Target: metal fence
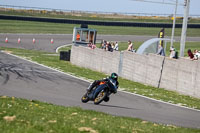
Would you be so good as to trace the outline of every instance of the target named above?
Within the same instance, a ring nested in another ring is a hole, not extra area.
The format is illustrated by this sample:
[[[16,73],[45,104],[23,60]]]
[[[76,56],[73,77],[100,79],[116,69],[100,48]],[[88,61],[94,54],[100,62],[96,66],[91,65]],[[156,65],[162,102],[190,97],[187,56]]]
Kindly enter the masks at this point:
[[[48,8],[32,7],[22,6],[6,5],[0,5],[0,8],[2,8],[2,10],[6,11],[12,9],[30,10],[46,11],[63,12],[70,13],[74,14],[72,13],[78,13],[95,14],[100,14],[115,15],[119,15],[136,16],[165,16],[163,17],[169,16],[173,16],[173,14],[161,14],[145,13],[138,13],[122,12],[111,12],[95,11],[86,11],[74,10],[58,9]],[[200,14],[190,14],[190,17],[200,17]],[[182,14],[177,14],[178,17],[182,17],[184,15]]]

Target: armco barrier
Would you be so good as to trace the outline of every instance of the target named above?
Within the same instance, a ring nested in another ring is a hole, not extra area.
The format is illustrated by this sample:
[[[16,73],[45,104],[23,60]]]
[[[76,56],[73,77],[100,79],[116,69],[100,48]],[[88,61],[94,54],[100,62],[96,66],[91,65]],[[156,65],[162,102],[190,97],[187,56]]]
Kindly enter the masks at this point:
[[[172,24],[168,23],[147,23],[129,22],[116,22],[100,21],[96,21],[78,20],[65,19],[47,18],[33,17],[15,16],[4,15],[0,15],[0,19],[15,20],[32,21],[45,22],[60,23],[77,24],[82,24],[95,25],[112,26],[132,27],[151,27],[168,28],[172,28]],[[200,24],[188,24],[187,27],[190,28],[200,28]],[[182,24],[176,24],[175,27],[178,28],[182,28]]]
[[[179,92],[188,95],[196,97],[200,97],[200,75],[197,73],[200,73],[200,61],[192,61],[188,59],[170,59],[170,58],[152,54],[146,55],[141,55],[127,51],[123,52],[114,51],[114,52],[105,51],[101,49],[95,48],[97,49],[91,49],[87,47],[77,46],[73,45],[71,53],[71,63],[76,65],[94,70],[108,74],[114,72],[118,73],[122,77],[134,81],[149,85]]]

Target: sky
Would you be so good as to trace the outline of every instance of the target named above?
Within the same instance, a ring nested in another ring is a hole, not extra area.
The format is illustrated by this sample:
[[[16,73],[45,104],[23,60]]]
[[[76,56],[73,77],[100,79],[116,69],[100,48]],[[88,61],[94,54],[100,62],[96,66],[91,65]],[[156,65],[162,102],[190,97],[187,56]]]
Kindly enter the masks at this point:
[[[140,2],[133,0],[0,0],[0,5],[5,5],[24,6],[31,7],[50,8],[57,9],[70,10],[89,11],[106,12],[127,13],[139,13],[160,14],[173,14],[175,9],[175,5],[170,5],[153,3],[145,2]],[[200,0],[190,0],[190,7],[189,14],[192,15],[199,15],[200,17]],[[176,0],[149,0],[147,1],[164,2],[162,1],[169,3],[175,3]],[[177,9],[177,14],[184,14],[184,7],[180,5],[179,5]],[[184,0],[178,0],[179,3],[182,4],[184,3]]]

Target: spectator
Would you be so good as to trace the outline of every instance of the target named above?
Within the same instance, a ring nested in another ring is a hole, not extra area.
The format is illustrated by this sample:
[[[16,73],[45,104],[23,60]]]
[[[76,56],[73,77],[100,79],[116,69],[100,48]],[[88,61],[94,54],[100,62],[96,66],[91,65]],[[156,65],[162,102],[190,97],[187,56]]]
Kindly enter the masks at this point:
[[[115,43],[113,41],[111,46],[113,50],[115,46]]]
[[[77,32],[76,39],[78,41],[80,41],[80,34],[81,33]]]
[[[178,59],[178,53],[174,47],[172,47],[174,46],[170,47],[170,58]]]
[[[175,50],[173,46],[171,47],[170,48],[170,56],[168,57],[173,58],[175,57]]]
[[[162,45],[159,45],[157,54],[162,56],[166,56],[165,55],[164,49]]]
[[[111,46],[110,42],[107,42],[106,45],[106,50],[109,51],[113,52],[112,46]]]
[[[194,53],[194,57],[197,61],[199,57],[200,59],[200,52],[196,49],[195,48],[193,55]]]
[[[195,60],[194,55],[191,50],[192,49],[188,49],[187,54],[188,52],[188,56],[189,56],[191,60]]]
[[[102,49],[106,49],[106,42],[107,41],[103,40],[101,46]]]
[[[133,51],[133,45],[131,41],[129,39],[128,44],[127,52],[128,51],[134,52]]]
[[[115,45],[114,50],[118,51],[118,42],[116,42]]]
[[[95,49],[96,47],[96,45],[91,42],[88,44],[88,47],[92,48],[90,49]]]
[[[109,42],[107,40],[106,45],[106,46],[105,50],[108,51],[109,49]]]
[[[172,47],[174,46],[170,47],[170,58],[175,58],[175,56],[176,52],[174,47]]]

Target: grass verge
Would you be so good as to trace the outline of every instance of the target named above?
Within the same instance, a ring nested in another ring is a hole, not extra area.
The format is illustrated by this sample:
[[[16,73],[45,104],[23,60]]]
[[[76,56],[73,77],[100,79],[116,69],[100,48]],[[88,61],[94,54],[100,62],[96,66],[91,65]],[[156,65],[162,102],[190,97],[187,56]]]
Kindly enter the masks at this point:
[[[0,20],[0,33],[33,33],[56,34],[72,34],[74,26],[79,27],[80,27],[80,25],[70,24],[50,23],[46,22],[36,22],[26,21],[8,20]],[[160,28],[152,28],[146,27],[148,28],[142,27],[129,27],[105,26],[101,26],[89,25],[89,28],[92,28],[97,30],[99,35],[100,34],[119,35],[140,35],[157,36],[159,31],[162,29]],[[200,36],[200,29],[196,28],[188,28],[187,31],[187,36],[198,37]],[[165,36],[171,36],[171,28],[165,28]],[[175,31],[175,36],[181,36],[181,28],[177,28]]]
[[[71,133],[85,132],[96,133],[140,133],[144,132],[153,133],[170,133],[174,132],[179,133],[196,133],[200,131],[199,129],[195,129],[183,128],[170,125],[163,125],[149,122],[131,118],[114,116],[103,113],[98,112],[89,110],[84,110],[80,108],[76,107],[66,107],[44,103],[37,101],[20,99],[14,97],[10,98],[5,96],[1,96],[0,99],[0,133],[8,133],[12,132],[19,133],[36,133],[34,132],[41,133],[43,132],[48,133],[60,133],[64,132]]]
[[[36,51],[30,50],[19,49],[11,48],[5,48],[1,47],[0,50],[4,50],[9,51],[13,54],[20,56],[25,58],[53,68],[56,68],[64,72],[72,74],[79,77],[82,77],[86,79],[94,80],[101,79],[108,76],[104,74],[99,72],[93,71],[89,69],[79,67],[71,64],[70,62],[64,61],[59,60],[59,56],[52,56],[45,52]],[[145,96],[155,99],[179,105],[189,107],[196,109],[200,109],[200,99],[191,97],[189,96],[182,95],[173,91],[169,91],[162,88],[157,88],[150,86],[145,85],[135,82],[121,78],[119,78],[120,88],[122,88],[126,91],[131,92]]]

